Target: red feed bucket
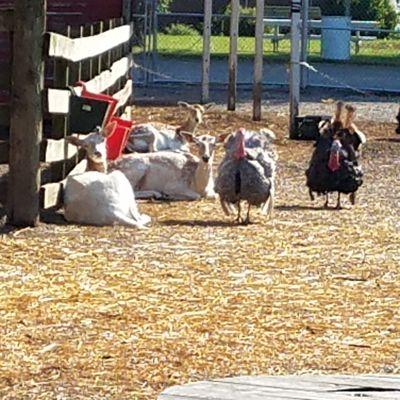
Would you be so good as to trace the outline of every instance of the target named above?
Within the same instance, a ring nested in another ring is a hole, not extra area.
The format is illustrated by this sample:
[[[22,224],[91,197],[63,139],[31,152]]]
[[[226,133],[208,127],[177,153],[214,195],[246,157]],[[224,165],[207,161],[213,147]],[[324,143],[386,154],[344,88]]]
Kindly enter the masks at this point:
[[[110,123],[116,122],[115,126],[111,134],[107,137],[106,141],[107,151],[107,156],[108,160],[114,160],[120,157],[129,137],[129,134],[132,128],[133,121],[126,120],[116,117],[111,117]]]

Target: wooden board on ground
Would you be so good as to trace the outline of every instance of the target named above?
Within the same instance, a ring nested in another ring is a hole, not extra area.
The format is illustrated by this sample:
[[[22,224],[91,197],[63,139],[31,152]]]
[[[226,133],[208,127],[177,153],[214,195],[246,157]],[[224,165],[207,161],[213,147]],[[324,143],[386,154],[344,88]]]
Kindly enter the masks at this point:
[[[157,400],[237,400],[241,399],[252,400],[275,400],[348,400],[363,397],[373,400],[382,400],[389,399],[396,400],[400,399],[400,375],[357,375],[353,376],[333,375],[320,376],[304,375],[302,376],[246,376],[201,382],[180,386],[175,386],[167,389],[159,396]]]

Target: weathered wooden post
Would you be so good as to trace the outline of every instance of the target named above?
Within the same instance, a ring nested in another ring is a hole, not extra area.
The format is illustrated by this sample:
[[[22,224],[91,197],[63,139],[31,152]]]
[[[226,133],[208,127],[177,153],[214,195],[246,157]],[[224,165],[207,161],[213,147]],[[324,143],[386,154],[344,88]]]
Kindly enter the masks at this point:
[[[291,49],[290,72],[290,121],[289,126],[290,138],[295,138],[295,119],[299,112],[300,90],[300,22],[301,0],[292,0],[291,5]]]
[[[308,47],[309,39],[308,41],[309,27],[308,19],[309,17],[309,0],[302,0],[301,15],[302,24],[301,33],[301,53],[300,58],[301,62],[307,62],[308,52]],[[309,71],[305,66],[301,66],[301,86],[304,90],[308,84]]]
[[[36,226],[39,220],[39,202],[40,174],[39,153],[42,136],[43,117],[42,104],[42,94],[44,82],[44,55],[43,46],[46,27],[46,0],[15,0],[14,19],[15,23],[13,53],[12,90],[11,97],[10,156],[9,163],[10,169],[8,191],[8,212],[9,222],[18,226]]]
[[[122,7],[122,13],[123,21],[126,25],[127,24],[132,22],[132,0],[123,0]],[[128,42],[124,47],[124,51],[128,50],[129,54],[130,53],[132,52],[133,40],[133,34],[132,36]],[[133,90],[128,102],[129,105],[133,104],[134,99],[133,96]],[[101,56],[99,56],[99,65],[101,65]],[[129,80],[133,77],[129,76],[128,78]]]
[[[212,0],[204,0],[204,16],[203,39],[203,46],[202,69],[202,83],[201,102],[206,104],[209,100],[209,90],[210,68],[210,50],[212,15]]]
[[[231,0],[231,7],[230,30],[230,40],[229,67],[228,99],[228,110],[234,111],[236,107],[237,83],[237,68],[238,54],[237,56],[238,46],[239,20],[240,6],[239,0]]]
[[[263,52],[264,18],[264,6],[265,0],[257,0],[256,5],[256,17],[255,40],[255,48],[254,71],[253,94],[253,121],[261,121],[261,111],[262,89],[263,67]]]

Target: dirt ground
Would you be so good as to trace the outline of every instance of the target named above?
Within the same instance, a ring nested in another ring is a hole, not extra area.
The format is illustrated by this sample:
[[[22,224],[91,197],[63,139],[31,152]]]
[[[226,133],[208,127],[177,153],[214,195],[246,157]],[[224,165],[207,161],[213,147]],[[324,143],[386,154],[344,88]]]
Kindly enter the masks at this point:
[[[220,109],[211,112],[202,131],[216,134],[239,127],[258,128],[266,125],[277,133],[279,158],[276,207],[272,220],[253,212],[254,224],[240,227],[224,216],[217,201],[162,203],[140,203],[141,210],[152,216],[154,221],[150,229],[141,231],[120,227],[101,228],[61,224],[43,224],[35,229],[11,230],[0,236],[0,398],[7,399],[153,399],[166,387],[193,381],[244,374],[359,373],[400,373],[400,270],[399,163],[400,142],[394,133],[395,123],[373,121],[363,118],[359,124],[369,138],[363,154],[365,181],[359,192],[357,206],[339,211],[322,209],[323,200],[309,201],[304,175],[312,150],[312,143],[287,141],[287,117],[277,112],[266,112],[264,122],[252,123],[248,107],[243,106],[238,113],[228,113]],[[133,111],[136,121],[157,120],[176,124],[181,114],[173,107],[139,107]]]

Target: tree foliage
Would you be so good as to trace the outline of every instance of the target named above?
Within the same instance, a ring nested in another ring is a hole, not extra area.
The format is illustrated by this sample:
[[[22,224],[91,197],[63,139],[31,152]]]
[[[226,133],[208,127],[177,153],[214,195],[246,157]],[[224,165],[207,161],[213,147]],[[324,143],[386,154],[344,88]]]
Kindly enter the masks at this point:
[[[386,29],[393,29],[397,26],[398,18],[394,5],[388,0],[351,0],[351,18],[354,20],[367,20],[378,21],[381,28]],[[323,4],[322,11],[323,15],[345,15],[345,8],[346,0],[332,0]]]
[[[158,0],[157,9],[157,11],[162,13],[166,13],[170,12],[170,10],[171,4],[173,0]]]

